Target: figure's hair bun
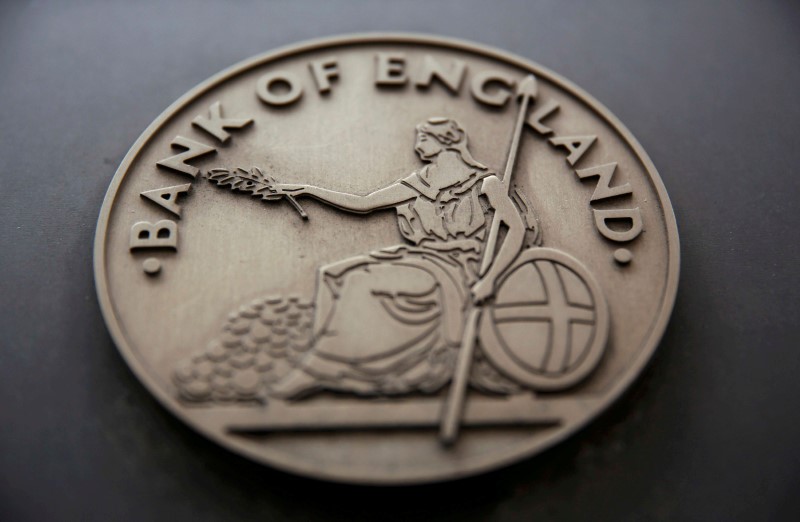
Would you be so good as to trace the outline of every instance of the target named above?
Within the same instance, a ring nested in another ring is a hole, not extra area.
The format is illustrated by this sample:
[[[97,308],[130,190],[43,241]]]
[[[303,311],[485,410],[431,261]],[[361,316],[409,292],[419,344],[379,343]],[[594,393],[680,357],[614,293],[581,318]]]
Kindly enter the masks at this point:
[[[422,132],[434,138],[447,149],[457,151],[468,165],[482,169],[486,169],[487,167],[474,159],[471,155],[468,149],[468,144],[467,135],[464,129],[454,119],[443,117],[432,117],[425,122],[416,126],[417,132]]]
[[[444,145],[448,147],[462,142],[465,138],[465,132],[455,120],[443,117],[434,117],[428,119],[426,122],[417,126],[417,130],[425,133],[431,136]]]

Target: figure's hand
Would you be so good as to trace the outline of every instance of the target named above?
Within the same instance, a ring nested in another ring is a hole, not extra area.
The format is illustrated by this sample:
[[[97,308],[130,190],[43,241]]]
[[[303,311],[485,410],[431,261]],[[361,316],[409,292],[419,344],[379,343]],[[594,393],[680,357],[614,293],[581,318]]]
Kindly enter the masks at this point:
[[[271,189],[275,191],[275,195],[283,195],[298,196],[306,193],[307,185],[297,184],[292,184],[276,183],[271,186]]]
[[[471,291],[473,302],[475,305],[480,304],[488,298],[492,296],[494,292],[494,281],[485,277],[478,281],[472,286]]]
[[[295,209],[304,220],[308,220],[308,215],[295,199],[295,197],[307,193],[308,185],[286,184],[274,183],[269,187],[270,193],[263,198],[270,200],[282,199],[286,199]]]

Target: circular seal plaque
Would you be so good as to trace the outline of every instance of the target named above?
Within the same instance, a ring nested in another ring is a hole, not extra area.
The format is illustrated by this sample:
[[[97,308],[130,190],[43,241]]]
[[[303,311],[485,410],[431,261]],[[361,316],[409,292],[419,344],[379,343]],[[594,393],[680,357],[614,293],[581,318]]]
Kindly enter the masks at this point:
[[[112,337],[134,372],[163,405],[198,431],[238,453],[284,470],[344,482],[396,484],[442,480],[477,473],[532,455],[571,434],[606,408],[633,380],[651,356],[666,325],[677,290],[679,249],[675,219],[662,182],[641,146],[609,111],[573,84],[540,66],[498,51],[458,41],[406,35],[368,35],[316,41],[259,56],[220,73],[179,99],[144,132],[119,167],[105,199],[95,239],[95,272],[100,303]]]

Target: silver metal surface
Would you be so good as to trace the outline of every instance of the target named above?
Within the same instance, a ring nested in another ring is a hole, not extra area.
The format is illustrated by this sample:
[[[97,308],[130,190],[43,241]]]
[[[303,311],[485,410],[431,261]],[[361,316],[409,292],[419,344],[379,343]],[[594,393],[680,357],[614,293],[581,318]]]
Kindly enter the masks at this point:
[[[148,128],[120,165],[104,203],[96,235],[95,264],[98,294],[109,329],[131,368],[167,408],[205,435],[246,456],[297,473],[346,482],[394,484],[440,480],[476,473],[534,454],[571,434],[610,404],[638,374],[655,349],[671,312],[678,280],[678,237],[669,199],[652,163],[632,136],[602,105],[558,75],[517,57],[464,42],[409,35],[365,35],[315,41],[254,58],[219,74],[182,97]]]

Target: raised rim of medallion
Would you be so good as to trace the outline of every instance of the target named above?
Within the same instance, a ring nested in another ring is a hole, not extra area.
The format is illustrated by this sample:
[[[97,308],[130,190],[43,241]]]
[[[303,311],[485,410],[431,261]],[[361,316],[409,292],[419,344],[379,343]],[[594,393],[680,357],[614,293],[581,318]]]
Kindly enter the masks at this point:
[[[244,60],[214,75],[188,91],[157,117],[136,140],[116,171],[104,198],[95,232],[93,261],[96,290],[102,314],[115,345],[140,382],[172,413],[193,429],[231,451],[284,471],[323,480],[364,485],[411,485],[463,478],[496,469],[531,456],[549,448],[577,432],[604,412],[636,379],[652,356],[666,329],[677,295],[680,262],[678,230],[674,212],[663,182],[651,160],[635,137],[610,110],[577,85],[546,68],[520,56],[489,46],[454,38],[433,36],[424,34],[387,32],[383,33],[365,33],[325,37],[292,44]],[[649,175],[663,208],[668,244],[667,280],[661,307],[643,347],[624,374],[601,398],[594,412],[570,426],[558,429],[543,438],[535,438],[527,446],[514,445],[512,450],[500,451],[474,458],[456,470],[410,473],[401,476],[357,474],[345,467],[338,473],[320,470],[283,455],[280,451],[262,453],[231,441],[222,434],[204,430],[195,424],[166,390],[156,386],[125,336],[115,312],[107,284],[105,239],[110,215],[119,187],[143,146],[172,116],[211,88],[246,71],[284,57],[325,48],[370,44],[410,44],[414,43],[471,53],[504,62],[528,71],[558,86],[578,98],[609,124],[631,147]]]

